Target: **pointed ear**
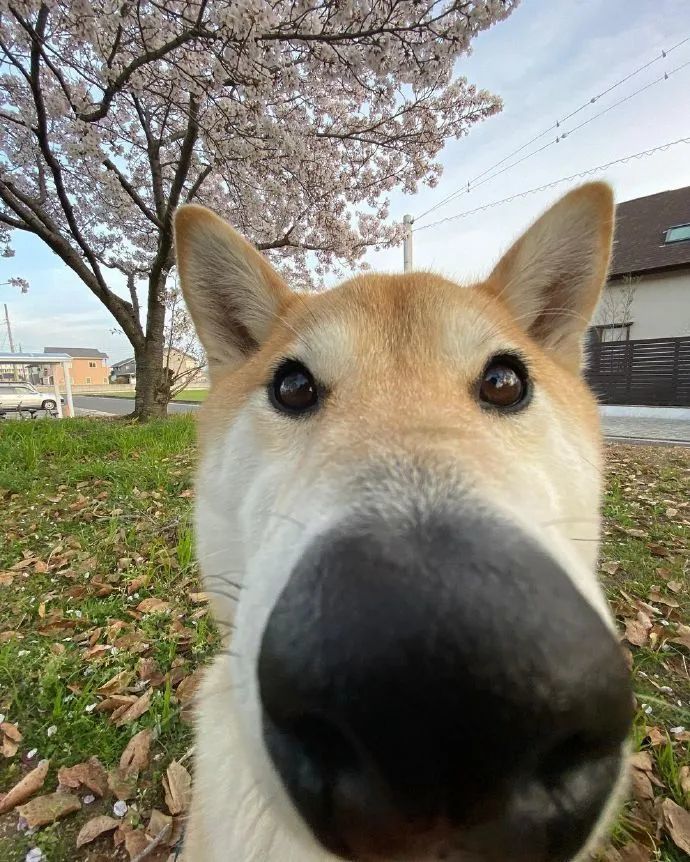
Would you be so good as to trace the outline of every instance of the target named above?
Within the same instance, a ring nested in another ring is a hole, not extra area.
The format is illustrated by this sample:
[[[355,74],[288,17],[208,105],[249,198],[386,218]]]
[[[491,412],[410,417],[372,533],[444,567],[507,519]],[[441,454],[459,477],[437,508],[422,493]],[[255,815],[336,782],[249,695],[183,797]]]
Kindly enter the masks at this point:
[[[197,332],[207,354],[210,367],[221,364],[237,365],[249,356],[266,338],[281,308],[290,297],[290,291],[278,274],[258,251],[220,218],[204,207],[196,205],[184,205],[175,214],[175,244],[178,270],[183,293]]]
[[[507,306],[517,322],[544,348],[556,354],[560,360],[574,369],[582,367],[583,351],[583,337],[596,307],[604,284],[609,263],[614,219],[613,193],[610,187],[603,183],[589,183],[567,194],[537,220],[500,260],[485,285],[486,289]]]

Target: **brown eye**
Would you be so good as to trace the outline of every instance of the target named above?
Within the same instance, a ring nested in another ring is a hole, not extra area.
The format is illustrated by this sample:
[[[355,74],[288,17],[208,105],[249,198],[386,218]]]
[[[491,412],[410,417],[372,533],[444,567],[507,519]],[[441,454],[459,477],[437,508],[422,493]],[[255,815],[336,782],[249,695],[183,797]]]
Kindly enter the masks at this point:
[[[305,413],[315,407],[318,401],[318,390],[315,382],[309,370],[299,362],[292,360],[287,360],[276,371],[272,382],[269,388],[269,393],[274,406],[283,412],[291,414]]]
[[[490,360],[483,373],[479,387],[479,398],[484,405],[500,409],[515,408],[526,403],[529,392],[529,381],[526,368],[520,360],[512,356],[496,356]]]

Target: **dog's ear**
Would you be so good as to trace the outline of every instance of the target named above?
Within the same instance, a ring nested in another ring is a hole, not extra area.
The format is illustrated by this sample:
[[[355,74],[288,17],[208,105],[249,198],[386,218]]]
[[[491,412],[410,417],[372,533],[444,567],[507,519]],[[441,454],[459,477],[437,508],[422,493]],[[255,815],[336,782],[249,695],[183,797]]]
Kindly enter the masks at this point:
[[[589,183],[568,193],[538,219],[501,259],[484,286],[509,309],[518,324],[546,349],[553,352],[563,363],[577,370],[582,364],[583,338],[599,299],[605,280],[610,257],[614,218],[613,193],[606,183]]]
[[[263,256],[224,221],[209,210],[199,205],[185,205],[178,210],[175,217],[175,241],[177,264],[183,294],[211,367],[215,365],[236,365],[248,357],[265,339],[291,294],[284,282]]]

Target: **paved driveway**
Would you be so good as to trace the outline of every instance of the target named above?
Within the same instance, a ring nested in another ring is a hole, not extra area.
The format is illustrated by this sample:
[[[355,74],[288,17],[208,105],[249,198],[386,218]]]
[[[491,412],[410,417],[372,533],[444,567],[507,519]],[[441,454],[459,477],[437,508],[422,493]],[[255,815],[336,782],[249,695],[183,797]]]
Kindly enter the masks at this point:
[[[650,440],[675,441],[690,445],[690,420],[682,419],[611,416],[602,416],[602,422],[605,435],[610,438],[630,438]]]
[[[75,408],[78,415],[84,415],[91,411],[108,414],[125,415],[132,412],[134,408],[134,400],[116,397],[106,397],[78,395],[74,397]],[[173,403],[168,408],[169,413],[187,413],[197,411],[199,404]]]

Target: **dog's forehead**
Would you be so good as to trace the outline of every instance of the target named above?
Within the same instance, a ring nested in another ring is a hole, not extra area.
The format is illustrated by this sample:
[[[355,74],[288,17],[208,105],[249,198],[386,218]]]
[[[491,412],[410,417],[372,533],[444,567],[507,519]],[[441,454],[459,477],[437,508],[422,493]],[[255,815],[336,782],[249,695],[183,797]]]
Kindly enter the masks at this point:
[[[524,347],[525,338],[497,303],[486,293],[475,287],[466,287],[423,272],[409,275],[395,276],[372,275],[355,278],[326,293],[300,298],[294,302],[283,333],[289,340],[292,335],[294,353],[326,378],[336,376],[355,358],[368,357],[379,368],[391,362],[416,365],[440,363],[453,366],[457,364],[482,365],[488,354],[499,349]]]

